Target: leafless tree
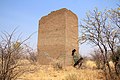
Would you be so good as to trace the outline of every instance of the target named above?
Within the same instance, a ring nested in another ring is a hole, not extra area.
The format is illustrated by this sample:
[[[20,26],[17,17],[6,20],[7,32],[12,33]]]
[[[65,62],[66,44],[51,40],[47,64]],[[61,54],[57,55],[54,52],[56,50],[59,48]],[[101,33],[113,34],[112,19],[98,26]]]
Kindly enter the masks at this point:
[[[16,29],[10,34],[6,32],[3,32],[3,35],[1,35],[0,48],[0,80],[14,80],[24,72],[26,70],[19,70],[20,67],[24,65],[18,62],[21,58],[21,54],[23,53],[22,50],[23,49],[22,46],[24,43],[24,42],[28,40],[31,36],[30,36],[24,40],[20,42],[19,39],[15,40],[14,40],[13,36],[15,33],[15,31]]]
[[[107,28],[106,29],[106,37],[108,45],[112,53],[112,57],[114,57],[113,63],[114,61],[115,71],[118,76],[117,66],[118,62],[117,59],[114,59],[118,57],[117,53],[116,52],[117,46],[119,46],[120,44],[120,8],[119,7],[116,9],[112,9],[108,11],[108,16],[110,20],[110,24],[111,23],[109,26],[111,27]],[[112,27],[114,28],[111,28]]]
[[[109,76],[110,74],[111,79],[113,79],[112,76],[113,78],[111,70],[109,63],[109,60],[107,55],[108,55],[110,49],[112,51],[113,55],[115,55],[114,52],[115,48],[116,50],[116,45],[120,43],[119,40],[119,30],[115,27],[113,25],[110,21],[109,14],[108,16],[108,11],[106,10],[103,12],[98,11],[98,9],[96,9],[92,12],[89,12],[86,16],[87,18],[83,20],[83,23],[81,24],[82,36],[80,39],[86,42],[87,41],[91,43],[92,43],[98,47],[102,55],[103,59],[104,66],[103,68],[105,69],[103,69],[106,75],[107,73],[107,69],[109,72]],[[108,80],[107,76],[106,79],[107,80]],[[116,24],[117,26],[117,23]]]
[[[109,17],[111,20],[111,22],[115,25],[113,26],[118,26],[116,27],[120,28],[120,6],[117,7],[119,8],[109,10],[108,13],[109,11]]]

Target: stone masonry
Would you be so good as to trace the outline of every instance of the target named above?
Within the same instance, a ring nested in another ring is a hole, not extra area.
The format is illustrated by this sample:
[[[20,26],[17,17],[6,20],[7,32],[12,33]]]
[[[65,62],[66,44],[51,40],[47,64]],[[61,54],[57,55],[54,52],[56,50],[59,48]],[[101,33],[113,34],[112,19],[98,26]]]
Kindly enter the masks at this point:
[[[67,8],[62,8],[62,9],[55,11],[52,12],[46,16],[43,16],[39,21],[38,39],[38,61],[39,63],[44,65],[48,64],[53,61],[60,58],[61,62],[65,64],[66,65],[71,65],[72,63],[72,58],[71,53],[73,49],[76,49],[78,54],[78,19],[76,15],[71,11],[66,9]]]

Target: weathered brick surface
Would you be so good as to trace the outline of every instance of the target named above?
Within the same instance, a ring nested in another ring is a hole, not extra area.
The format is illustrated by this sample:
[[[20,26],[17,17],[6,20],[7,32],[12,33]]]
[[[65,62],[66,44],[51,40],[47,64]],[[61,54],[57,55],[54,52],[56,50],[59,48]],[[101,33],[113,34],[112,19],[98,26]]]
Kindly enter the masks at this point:
[[[56,11],[54,11],[52,12],[46,16],[42,17],[39,22],[38,39],[38,51],[39,55],[38,56],[38,60],[40,64],[49,64],[50,61],[51,63],[51,57],[55,59],[59,57],[61,54],[61,56],[64,55],[65,57],[63,61],[65,64],[66,65],[70,65],[72,61],[72,58],[71,53],[72,49],[76,48],[78,53],[78,19],[76,15],[72,12],[71,11],[64,8]]]

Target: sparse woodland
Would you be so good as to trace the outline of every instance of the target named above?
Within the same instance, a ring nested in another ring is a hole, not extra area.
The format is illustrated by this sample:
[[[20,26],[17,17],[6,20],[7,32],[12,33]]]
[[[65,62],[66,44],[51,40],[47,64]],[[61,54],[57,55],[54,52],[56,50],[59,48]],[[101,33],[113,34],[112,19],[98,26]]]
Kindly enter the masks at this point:
[[[93,59],[90,59],[86,58],[83,63],[80,69],[77,69],[72,66],[69,66],[65,67],[61,65],[60,61],[56,62],[52,62],[54,63],[50,65],[39,65],[37,62],[37,52],[32,49],[31,47],[26,44],[26,41],[29,40],[32,35],[22,41],[18,38],[14,38],[14,36],[16,29],[11,33],[3,32],[0,38],[0,80],[59,80],[108,80],[119,80],[120,78],[120,6],[117,7],[119,8],[109,10],[99,11],[96,7],[96,9],[87,13],[85,18],[81,22],[80,27],[79,25],[82,34],[80,38],[79,39],[81,44],[83,44],[87,42],[91,44],[95,44],[92,46],[96,46],[98,48],[91,54],[92,58]],[[113,63],[112,67],[111,63]],[[52,60],[55,61],[57,60]]]

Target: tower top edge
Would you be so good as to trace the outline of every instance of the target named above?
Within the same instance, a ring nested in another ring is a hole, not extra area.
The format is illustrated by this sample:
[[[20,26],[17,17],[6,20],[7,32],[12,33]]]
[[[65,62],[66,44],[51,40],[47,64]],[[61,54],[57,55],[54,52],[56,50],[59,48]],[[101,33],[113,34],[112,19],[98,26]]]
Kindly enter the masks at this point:
[[[69,10],[66,8],[61,8],[61,9],[54,11],[50,12],[49,14],[42,17],[41,18],[39,21],[39,22],[43,22],[49,19],[50,18],[51,18],[56,15],[63,14],[64,16],[64,12],[65,13],[69,14],[77,18],[78,19],[77,15],[70,10]]]

